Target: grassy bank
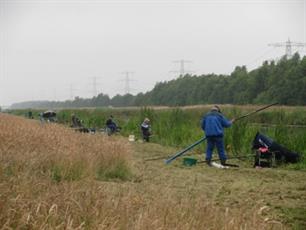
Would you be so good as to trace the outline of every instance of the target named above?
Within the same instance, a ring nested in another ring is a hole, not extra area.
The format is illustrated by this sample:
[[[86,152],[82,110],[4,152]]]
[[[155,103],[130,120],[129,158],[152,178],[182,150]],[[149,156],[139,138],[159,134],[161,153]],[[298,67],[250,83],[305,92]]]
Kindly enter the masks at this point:
[[[204,135],[200,127],[200,122],[203,115],[208,112],[211,106],[207,106],[194,106],[178,108],[158,108],[106,109],[99,108],[95,109],[65,110],[58,110],[58,116],[59,122],[69,125],[71,113],[75,113],[81,119],[86,127],[92,127],[98,129],[104,127],[105,122],[109,115],[113,115],[116,121],[122,128],[121,134],[125,136],[132,134],[141,139],[139,126],[145,117],[150,118],[153,132],[152,141],[167,146],[172,146],[181,148],[189,145],[200,139]],[[306,108],[302,107],[294,107],[274,106],[268,109],[241,120],[234,124],[232,128],[226,129],[225,134],[225,140],[227,151],[231,156],[242,155],[248,155],[252,153],[251,148],[252,142],[255,136],[258,131],[270,137],[280,144],[295,152],[301,153],[304,158],[301,163],[294,166],[296,168],[306,168],[306,120],[305,116]],[[238,106],[224,105],[222,108],[223,114],[228,118],[235,118],[260,108],[260,106]],[[194,150],[198,152],[203,152],[205,147],[199,146]],[[14,113],[22,114],[26,114],[27,111],[14,111]],[[38,111],[34,111],[34,115],[37,115]]]
[[[177,149],[156,144],[128,143],[126,139],[118,136],[97,135],[77,133],[64,126],[55,124],[42,124],[38,121],[0,114],[0,167],[0,225],[1,229],[304,229],[306,222],[304,215],[306,198],[305,187],[305,173],[296,171],[279,169],[254,170],[247,163],[238,169],[219,170],[200,164],[193,167],[184,167],[180,158],[170,165],[165,165],[163,161],[145,161],[155,156],[165,156],[173,154]]]

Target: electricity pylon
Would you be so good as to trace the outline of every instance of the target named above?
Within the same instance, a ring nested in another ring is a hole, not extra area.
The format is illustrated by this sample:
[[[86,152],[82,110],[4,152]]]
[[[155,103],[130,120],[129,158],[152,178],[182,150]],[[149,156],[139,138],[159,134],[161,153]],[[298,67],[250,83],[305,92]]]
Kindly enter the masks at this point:
[[[130,86],[130,82],[133,81],[129,76],[131,76],[129,75],[134,73],[132,72],[126,71],[121,73],[125,75],[125,80],[124,78],[125,84],[125,90],[124,88],[125,94],[130,94],[131,89]]]
[[[186,60],[181,59],[181,60],[172,61],[175,63],[180,63],[180,70],[178,71],[170,71],[173,72],[178,73],[181,75],[179,76],[184,76],[186,73],[191,72],[193,71],[189,71],[185,69],[185,63],[192,63],[192,61]]]
[[[297,42],[293,42],[288,38],[289,39],[285,42],[276,43],[272,43],[268,44],[268,46],[279,47],[285,47],[285,53],[287,57],[287,58],[291,58],[292,56],[292,47],[306,47],[306,43]]]

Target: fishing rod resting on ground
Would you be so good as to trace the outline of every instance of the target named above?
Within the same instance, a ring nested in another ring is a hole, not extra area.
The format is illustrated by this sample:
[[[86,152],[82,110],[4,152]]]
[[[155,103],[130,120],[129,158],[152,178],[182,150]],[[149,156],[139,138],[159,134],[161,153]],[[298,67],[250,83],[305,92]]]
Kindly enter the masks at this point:
[[[249,158],[257,156],[253,154],[250,155],[240,156],[235,156],[227,158],[227,160],[236,159],[242,159]],[[200,161],[197,163],[206,163],[209,161],[205,160],[204,161]],[[221,159],[213,159],[210,161],[218,161]],[[228,165],[231,166],[238,167],[238,165],[234,165],[230,164]]]
[[[167,158],[167,159],[173,156],[173,155],[164,156],[158,155],[155,156],[155,157],[144,159],[144,161],[152,161],[159,160]],[[183,156],[190,156],[195,154],[186,154]],[[202,155],[202,153],[200,154],[198,153],[197,155]]]
[[[190,150],[201,143],[207,139],[208,138],[204,137],[199,140],[191,145],[180,151],[174,155],[165,160],[165,164],[169,164],[170,163],[174,160],[182,155],[186,152]],[[279,103],[274,103],[269,105],[268,105],[251,112],[234,119],[235,123],[238,120],[245,118],[254,114],[258,112],[266,109],[270,107],[278,104]]]
[[[193,144],[189,146],[183,150],[177,153],[171,157],[165,160],[165,163],[168,164],[170,163],[175,159],[182,155],[186,152],[198,145],[207,139],[208,138],[204,137],[202,138]]]

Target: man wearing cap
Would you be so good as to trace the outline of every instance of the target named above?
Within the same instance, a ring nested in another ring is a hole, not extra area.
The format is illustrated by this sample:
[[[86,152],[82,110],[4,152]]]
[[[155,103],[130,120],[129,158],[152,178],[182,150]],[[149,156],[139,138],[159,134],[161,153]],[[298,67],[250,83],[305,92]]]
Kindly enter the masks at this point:
[[[206,161],[208,165],[211,165],[211,161],[214,147],[216,146],[219,156],[222,165],[225,165],[226,159],[227,159],[224,146],[224,142],[223,138],[224,134],[224,128],[227,128],[231,126],[235,119],[229,120],[222,115],[221,111],[219,106],[216,105],[211,108],[211,111],[206,114],[203,118],[201,124],[203,130],[204,130],[207,140],[206,157]]]

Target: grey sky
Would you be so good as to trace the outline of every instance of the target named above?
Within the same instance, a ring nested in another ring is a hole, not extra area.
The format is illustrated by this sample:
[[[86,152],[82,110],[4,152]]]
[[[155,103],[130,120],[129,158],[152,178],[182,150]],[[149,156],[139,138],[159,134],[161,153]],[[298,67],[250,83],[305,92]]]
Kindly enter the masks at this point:
[[[197,0],[141,0],[103,0],[0,0],[0,105],[8,105],[15,102],[30,100],[67,100],[72,96],[91,97],[93,93],[93,77],[97,77],[97,90],[111,96],[124,93],[124,71],[133,71],[131,86],[133,94],[151,90],[156,82],[173,79],[178,76],[170,71],[179,70],[179,64],[172,61],[181,59],[192,60],[186,66],[186,70],[192,70],[194,74],[220,73],[229,73],[238,65],[247,65],[248,69],[253,69],[266,59],[276,58],[284,54],[285,48],[274,48],[266,45],[270,42],[285,42],[289,37],[291,41],[306,42],[306,0],[244,0],[213,1]],[[300,54],[306,54],[305,47]]]

